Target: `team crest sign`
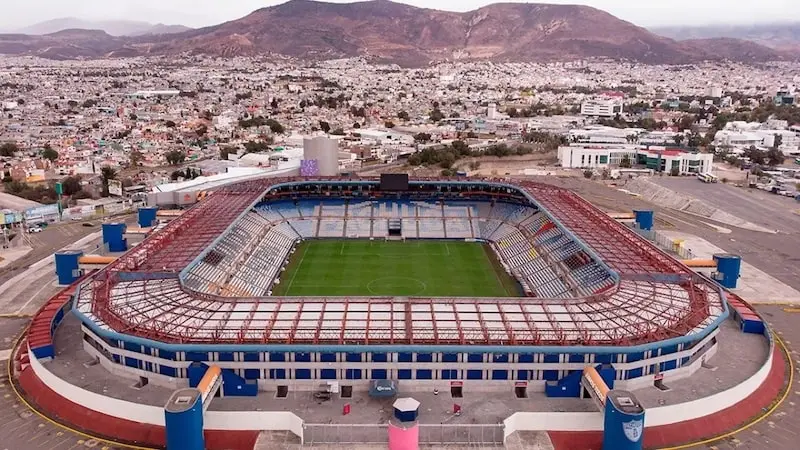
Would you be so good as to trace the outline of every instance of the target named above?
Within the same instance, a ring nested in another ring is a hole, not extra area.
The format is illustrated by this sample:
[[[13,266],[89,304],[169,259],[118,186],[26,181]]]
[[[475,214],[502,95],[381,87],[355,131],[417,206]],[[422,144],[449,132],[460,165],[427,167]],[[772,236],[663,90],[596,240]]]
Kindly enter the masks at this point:
[[[626,437],[632,442],[638,442],[642,436],[643,428],[643,420],[632,420],[631,422],[622,422],[623,431]]]

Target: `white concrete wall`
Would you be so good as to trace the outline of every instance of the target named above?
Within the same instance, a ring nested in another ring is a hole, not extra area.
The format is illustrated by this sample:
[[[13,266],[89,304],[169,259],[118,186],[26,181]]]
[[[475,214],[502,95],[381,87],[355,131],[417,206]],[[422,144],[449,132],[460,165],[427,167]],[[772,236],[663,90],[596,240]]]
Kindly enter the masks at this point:
[[[649,427],[669,424],[703,417],[730,407],[743,400],[758,389],[767,378],[771,370],[773,361],[774,343],[770,348],[770,352],[766,362],[755,374],[738,385],[732,388],[704,398],[675,405],[647,409],[645,417],[645,426]]]
[[[751,377],[739,384],[729,389],[701,399],[673,405],[651,408],[647,408],[645,416],[645,427],[651,427],[671,424],[695,419],[709,415],[730,407],[743,400],[758,389],[767,378],[771,369],[773,360],[773,344],[770,349],[769,357],[763,367]],[[504,421],[505,430],[503,435],[507,437],[517,431],[601,431],[603,427],[603,414],[599,412],[595,413],[589,413],[517,412]],[[702,360],[698,360],[693,364],[702,364]]]
[[[109,397],[89,391],[73,385],[61,379],[45,368],[33,354],[29,352],[31,367],[42,382],[56,393],[73,402],[84,407],[113,417],[117,417],[147,424],[165,426],[164,409],[160,407],[139,404]]]
[[[61,379],[48,370],[33,354],[29,352],[31,367],[39,379],[52,390],[63,397],[83,407],[114,417],[157,426],[165,426],[164,407],[140,404],[113,398],[92,392],[73,385]],[[289,430],[303,440],[303,420],[293,413],[281,411],[274,412],[262,411],[243,411],[239,412],[221,411],[207,411],[204,419],[205,429],[210,430],[248,431],[253,430],[259,431],[268,430],[276,431]]]

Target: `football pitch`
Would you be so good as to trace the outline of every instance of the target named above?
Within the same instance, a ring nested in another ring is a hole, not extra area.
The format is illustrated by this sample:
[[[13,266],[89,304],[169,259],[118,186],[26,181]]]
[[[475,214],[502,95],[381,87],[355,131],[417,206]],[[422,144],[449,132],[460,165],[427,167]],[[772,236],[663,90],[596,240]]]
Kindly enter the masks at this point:
[[[296,296],[418,296],[441,297],[518,297],[520,293],[518,283],[502,269],[492,251],[486,244],[451,241],[406,241],[332,240],[308,240],[299,244],[278,284],[273,287],[273,295]]]

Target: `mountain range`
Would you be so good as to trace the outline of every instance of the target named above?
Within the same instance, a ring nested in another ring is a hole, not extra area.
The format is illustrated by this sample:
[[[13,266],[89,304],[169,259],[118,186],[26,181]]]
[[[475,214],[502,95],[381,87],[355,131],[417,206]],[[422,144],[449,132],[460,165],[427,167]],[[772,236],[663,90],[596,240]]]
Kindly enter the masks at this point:
[[[55,33],[65,30],[74,29],[99,30],[113,36],[137,36],[155,34],[166,34],[183,32],[192,29],[181,25],[154,24],[138,21],[117,20],[93,21],[69,17],[67,18],[58,18],[38,23],[19,29],[13,31],[12,34],[45,35]]]
[[[747,40],[775,49],[793,51],[800,50],[800,22],[791,22],[787,23],[758,24],[750,25],[719,25],[664,27],[656,27],[649,29],[657,34],[677,40],[719,38],[731,38]]]
[[[620,60],[670,64],[723,59],[752,62],[793,59],[798,54],[735,38],[678,41],[658,35],[589,6],[512,3],[500,3],[463,13],[420,8],[384,0],[349,3],[329,3],[307,0],[292,0],[282,4],[257,10],[242,18],[213,26],[170,34],[151,34],[135,36],[114,36],[104,31],[71,29],[43,35],[17,34],[0,35],[0,53],[32,55],[58,59],[190,54],[203,54],[226,57],[277,54],[306,59],[325,59],[360,56],[407,65],[420,65],[435,61],[461,59],[487,59],[495,61],[552,61],[602,57]]]

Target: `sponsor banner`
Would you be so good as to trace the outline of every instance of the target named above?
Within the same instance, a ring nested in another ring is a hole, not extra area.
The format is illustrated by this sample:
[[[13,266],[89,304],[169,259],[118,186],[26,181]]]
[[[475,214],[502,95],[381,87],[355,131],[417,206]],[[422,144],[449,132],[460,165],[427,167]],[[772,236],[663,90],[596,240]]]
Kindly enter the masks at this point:
[[[113,179],[108,181],[108,184],[109,194],[112,195],[118,196],[122,196],[123,194],[122,182],[119,180],[113,180]]]
[[[32,208],[26,209],[23,216],[27,219],[38,218],[42,218],[47,216],[56,215],[56,217],[59,213],[58,204],[53,204],[40,206]]]

